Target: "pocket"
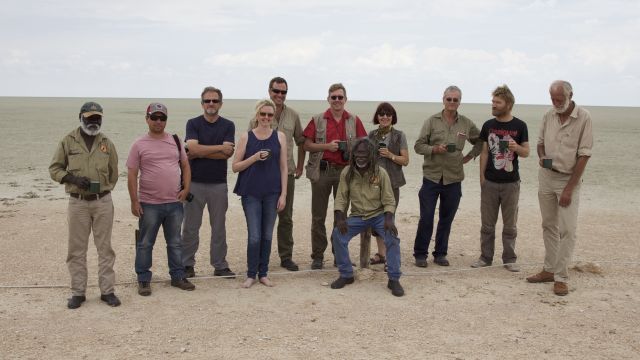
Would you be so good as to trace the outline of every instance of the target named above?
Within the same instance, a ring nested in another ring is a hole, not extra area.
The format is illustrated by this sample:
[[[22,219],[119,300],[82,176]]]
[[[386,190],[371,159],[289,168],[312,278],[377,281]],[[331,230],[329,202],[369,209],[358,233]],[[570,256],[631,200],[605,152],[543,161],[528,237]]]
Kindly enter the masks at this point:
[[[433,145],[442,144],[446,143],[445,132],[444,130],[435,130],[430,134],[429,141],[429,145]]]

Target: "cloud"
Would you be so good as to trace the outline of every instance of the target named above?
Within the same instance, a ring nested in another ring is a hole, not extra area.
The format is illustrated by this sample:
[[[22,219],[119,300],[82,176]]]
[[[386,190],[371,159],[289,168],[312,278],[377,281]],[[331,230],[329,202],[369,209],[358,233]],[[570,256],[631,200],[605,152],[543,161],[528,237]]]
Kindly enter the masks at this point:
[[[21,49],[10,49],[5,51],[5,54],[0,54],[1,62],[4,66],[13,66],[11,67],[20,66],[28,66],[32,64],[32,61],[30,57],[30,53],[28,51]]]
[[[322,42],[316,39],[295,39],[282,42],[259,49],[251,51],[232,53],[225,53],[211,56],[203,60],[204,64],[214,66],[243,67],[268,68],[276,66],[305,66],[311,64],[315,59],[319,58],[325,47]]]

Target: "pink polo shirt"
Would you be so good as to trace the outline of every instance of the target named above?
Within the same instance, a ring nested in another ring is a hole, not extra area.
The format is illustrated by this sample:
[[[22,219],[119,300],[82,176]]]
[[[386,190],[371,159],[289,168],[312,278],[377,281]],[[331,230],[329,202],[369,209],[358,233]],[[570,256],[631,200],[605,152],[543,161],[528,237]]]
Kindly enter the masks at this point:
[[[136,140],[131,147],[126,164],[128,169],[139,169],[138,193],[140,203],[159,204],[177,202],[180,189],[180,170],[178,148],[171,134],[165,133],[163,139],[156,139],[146,134]],[[180,156],[183,161],[188,161],[184,148],[181,146]]]

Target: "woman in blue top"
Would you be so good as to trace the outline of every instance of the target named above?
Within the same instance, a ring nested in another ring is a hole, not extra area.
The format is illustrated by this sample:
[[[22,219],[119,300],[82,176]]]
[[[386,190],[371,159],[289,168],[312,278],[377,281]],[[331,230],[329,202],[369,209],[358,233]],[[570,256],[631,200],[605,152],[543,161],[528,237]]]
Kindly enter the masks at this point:
[[[271,287],[273,283],[267,277],[273,230],[277,213],[283,209],[286,203],[287,175],[287,165],[286,142],[284,133],[271,129],[271,125],[275,112],[275,106],[270,100],[263,100],[257,103],[255,117],[256,127],[240,136],[232,165],[232,170],[239,173],[234,192],[240,196],[247,223],[248,236],[247,253],[247,278],[241,287],[250,288],[256,281],[256,274],[261,284]]]

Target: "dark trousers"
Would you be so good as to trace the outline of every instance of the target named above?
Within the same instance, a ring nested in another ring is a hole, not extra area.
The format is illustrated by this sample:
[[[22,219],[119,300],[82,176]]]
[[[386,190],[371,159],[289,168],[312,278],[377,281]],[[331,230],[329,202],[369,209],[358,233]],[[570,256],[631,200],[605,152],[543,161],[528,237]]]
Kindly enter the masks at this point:
[[[436,232],[434,257],[443,256],[447,255],[448,244],[451,226],[459,205],[461,196],[461,182],[452,183],[447,185],[440,183],[433,182],[423,177],[423,184],[419,192],[420,212],[420,218],[414,244],[414,257],[417,259],[426,259],[428,255],[428,249],[433,230],[436,202],[440,199],[439,214],[439,219]]]

